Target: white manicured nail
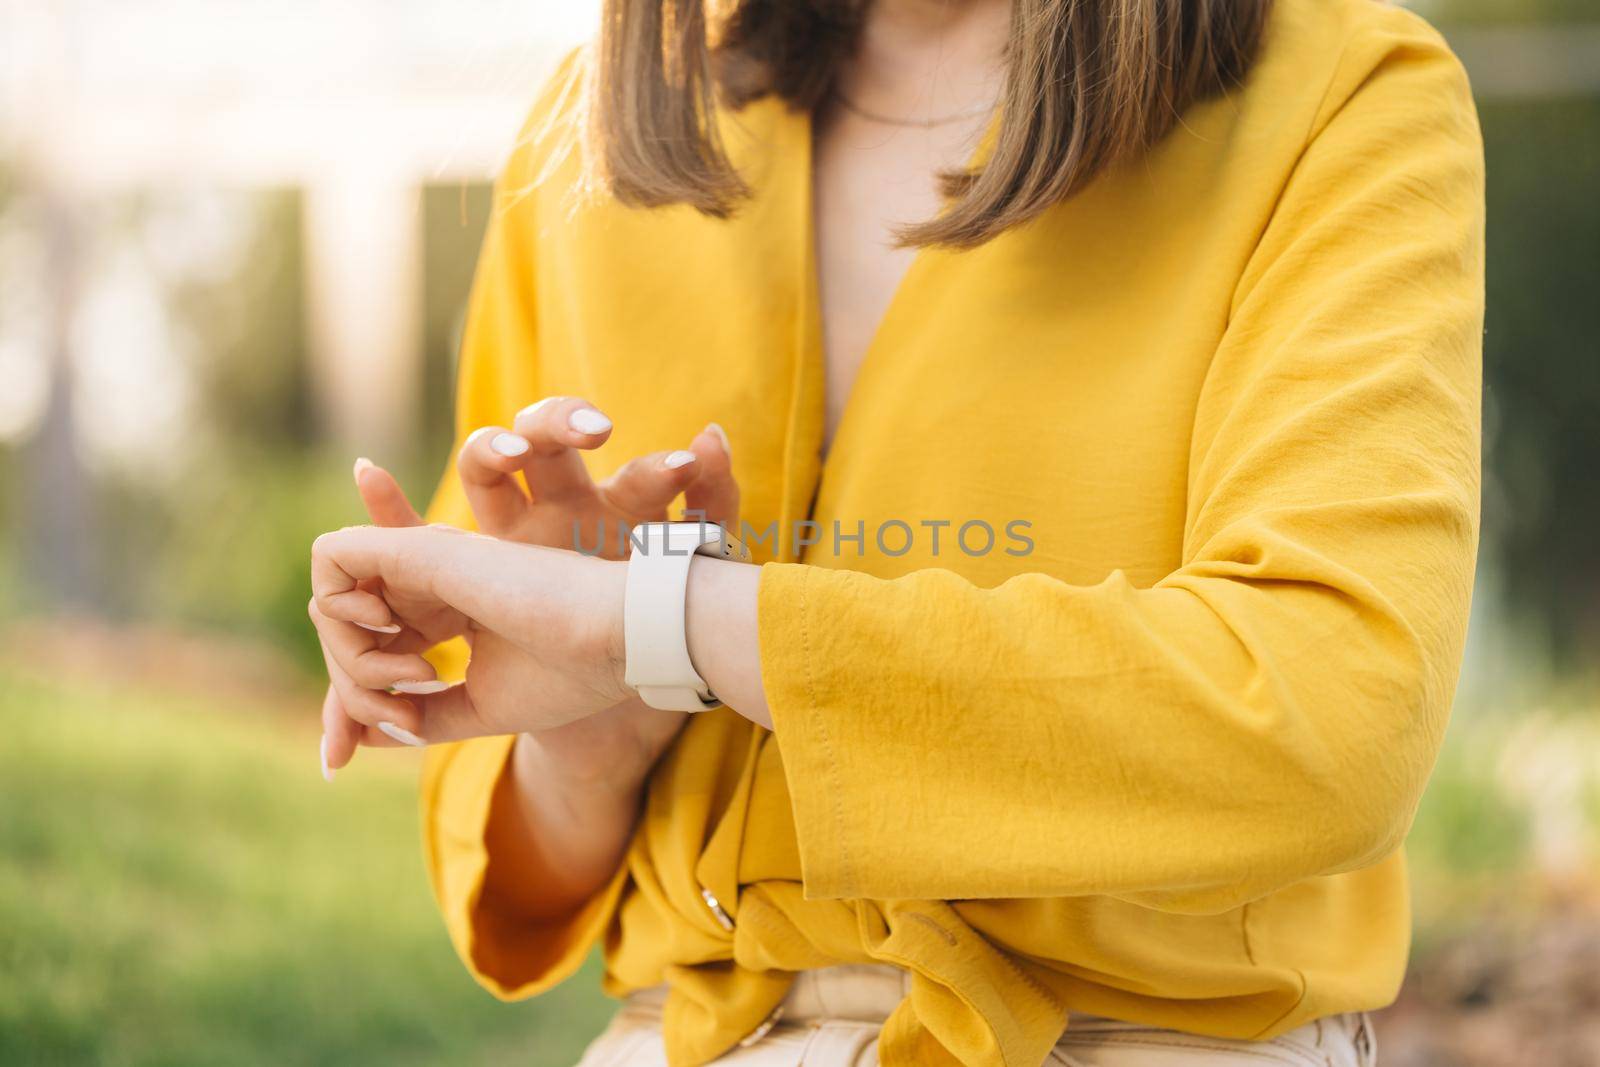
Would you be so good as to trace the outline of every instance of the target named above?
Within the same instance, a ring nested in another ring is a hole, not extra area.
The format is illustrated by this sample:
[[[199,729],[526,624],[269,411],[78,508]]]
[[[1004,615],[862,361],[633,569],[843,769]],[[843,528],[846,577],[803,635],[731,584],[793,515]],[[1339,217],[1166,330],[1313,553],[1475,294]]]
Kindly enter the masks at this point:
[[[678,469],[696,461],[696,457],[693,452],[685,450],[678,450],[668,454],[663,461],[664,467],[668,469]]]
[[[527,406],[519,411],[517,419],[533,416],[543,408],[554,402],[564,399],[564,397],[547,397]]]
[[[359,486],[362,476],[367,470],[371,469],[375,466],[369,458],[361,457],[355,461],[353,469],[353,476],[355,481]]]
[[[380,722],[376,725],[380,731],[391,738],[404,744],[414,747],[425,747],[426,742],[416,735],[390,722]]]
[[[390,624],[386,626],[379,626],[360,622],[356,622],[356,625],[373,632],[385,634],[395,634],[400,632],[402,628],[399,624]]]
[[[728,436],[723,428],[717,422],[711,422],[706,426],[706,430],[716,436],[722,445],[725,453],[731,457],[731,447]]]
[[[422,680],[420,681],[405,681],[397,682],[392,686],[393,692],[410,695],[433,695],[444,691],[450,688],[450,683],[440,680]]]
[[[321,738],[319,747],[321,768],[322,775],[326,781],[330,783],[334,781],[335,772],[329,765],[327,755],[327,749],[328,741],[325,733]]]
[[[502,456],[509,457],[515,457],[520,456],[527,452],[530,446],[525,438],[512,433],[499,433],[490,443],[491,450]]]
[[[572,429],[587,435],[593,435],[603,433],[613,428],[611,420],[599,412],[591,408],[581,408],[572,412],[569,416],[568,422]]]

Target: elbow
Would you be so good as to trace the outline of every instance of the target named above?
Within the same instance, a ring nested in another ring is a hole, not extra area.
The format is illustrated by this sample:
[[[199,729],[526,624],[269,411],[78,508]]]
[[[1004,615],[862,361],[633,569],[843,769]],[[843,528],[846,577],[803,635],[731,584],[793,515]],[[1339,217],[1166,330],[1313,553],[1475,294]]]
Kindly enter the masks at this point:
[[[1218,914],[1249,904],[1297,884],[1320,878],[1352,872],[1376,865],[1401,848],[1411,823],[1421,788],[1401,788],[1397,774],[1392,785],[1383,783],[1396,769],[1374,764],[1358,775],[1313,774],[1297,771],[1278,780],[1284,804],[1258,810],[1237,827],[1238,840],[1252,844],[1215,865],[1191,886],[1118,894],[1139,904],[1164,911],[1195,915]]]
[[[1383,694],[1349,706],[1360,710],[1322,728],[1327,757],[1301,769],[1305,805],[1312,810],[1287,813],[1289,818],[1313,832],[1315,840],[1302,836],[1303,876],[1340,874],[1372,866],[1399,850],[1408,834],[1439,750],[1449,702],[1429,695],[1417,675],[1398,675],[1396,679]]]
[[[1320,840],[1307,842],[1305,876],[1322,876],[1346,873],[1375,865],[1399,849],[1408,833],[1420,795],[1420,789],[1380,789],[1364,781],[1328,786],[1323,793],[1327,817],[1313,822],[1323,828]]]
[[[1394,598],[1366,597],[1366,619],[1339,635],[1337,657],[1315,664],[1296,664],[1302,683],[1278,690],[1293,709],[1274,717],[1287,728],[1299,757],[1290,760],[1292,775],[1299,777],[1307,806],[1302,824],[1323,840],[1302,840],[1312,864],[1306,875],[1338,874],[1370,867],[1396,852],[1404,844],[1442,744],[1460,665],[1465,626],[1467,584],[1458,590],[1462,611],[1430,614],[1399,610]]]

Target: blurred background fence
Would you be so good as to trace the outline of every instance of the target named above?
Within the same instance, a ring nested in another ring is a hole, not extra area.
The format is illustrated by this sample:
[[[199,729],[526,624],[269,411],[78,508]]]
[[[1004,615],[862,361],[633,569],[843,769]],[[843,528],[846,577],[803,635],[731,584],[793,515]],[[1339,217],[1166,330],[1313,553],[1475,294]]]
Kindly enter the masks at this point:
[[[588,979],[535,1004],[500,1006],[468,984],[430,910],[415,843],[413,764],[407,755],[365,756],[329,790],[315,771],[318,652],[304,616],[306,546],[317,532],[362,518],[347,472],[358,451],[391,467],[424,499],[448,450],[452,363],[493,175],[542,76],[593,24],[593,4],[492,0],[0,0],[0,656],[9,677],[0,706],[0,1063],[570,1062],[607,1011]],[[1600,188],[1600,11],[1593,0],[1443,0],[1421,7],[1450,37],[1474,77],[1489,155],[1485,536],[1468,662],[1449,743],[1411,839],[1419,946],[1412,981],[1379,1026],[1387,1064],[1600,1064]]]

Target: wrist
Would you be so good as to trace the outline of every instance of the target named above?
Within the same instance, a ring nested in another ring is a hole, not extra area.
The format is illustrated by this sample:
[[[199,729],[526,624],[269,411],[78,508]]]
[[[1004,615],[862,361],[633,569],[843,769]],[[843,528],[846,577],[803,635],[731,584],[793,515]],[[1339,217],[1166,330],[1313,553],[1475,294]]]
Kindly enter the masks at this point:
[[[686,640],[691,661],[721,699],[741,715],[763,727],[771,728],[772,722],[763,687],[759,651],[758,596],[762,567],[720,559],[699,559],[690,568],[686,594]]]
[[[695,569],[711,561],[748,560],[748,550],[721,525],[705,522],[650,523],[639,528],[626,568],[624,619],[624,681],[652,708],[696,713],[719,707],[723,702],[693,662],[687,631],[689,588]]]
[[[551,729],[518,734],[514,759],[529,781],[541,781],[565,794],[597,798],[633,799],[660,757],[678,733],[688,716],[650,709],[635,697],[591,716]]]
[[[623,705],[637,701],[637,694],[625,681],[626,657],[625,620],[627,562],[594,559],[592,563],[596,569],[595,603],[598,607],[599,626],[595,639],[595,653],[601,691],[610,698],[611,705]]]

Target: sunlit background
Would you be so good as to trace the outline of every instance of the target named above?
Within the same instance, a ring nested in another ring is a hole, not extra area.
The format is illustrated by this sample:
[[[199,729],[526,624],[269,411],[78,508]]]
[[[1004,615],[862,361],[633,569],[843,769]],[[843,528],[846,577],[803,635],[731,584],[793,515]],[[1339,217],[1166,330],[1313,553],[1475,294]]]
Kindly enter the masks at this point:
[[[590,0],[0,0],[0,668],[0,1064],[571,1063],[608,1012],[591,971],[543,1001],[504,1006],[479,992],[453,958],[428,898],[417,845],[412,756],[367,753],[330,788],[316,766],[319,659],[305,616],[307,544],[318,531],[362,519],[348,471],[358,453],[390,466],[421,499],[446,460],[453,356],[493,175],[541,78],[593,25]],[[1378,1020],[1384,1065],[1600,1064],[1600,263],[1600,0],[1443,0],[1423,6],[1465,58],[1478,94],[1489,154],[1490,235],[1484,547],[1468,663],[1446,750],[1411,839],[1418,945],[1403,1001]]]

